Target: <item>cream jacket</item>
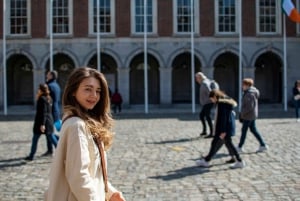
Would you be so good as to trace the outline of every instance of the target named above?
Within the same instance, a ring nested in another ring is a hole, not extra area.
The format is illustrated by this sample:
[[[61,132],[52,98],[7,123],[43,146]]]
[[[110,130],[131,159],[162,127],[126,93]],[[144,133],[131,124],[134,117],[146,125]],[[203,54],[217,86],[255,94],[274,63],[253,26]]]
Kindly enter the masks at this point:
[[[77,117],[71,117],[64,122],[61,131],[61,135],[50,170],[50,180],[49,187],[45,194],[45,201],[105,201],[104,182],[102,172],[100,155],[98,149],[98,148],[89,132],[86,128],[84,121]],[[109,183],[109,195],[117,191]],[[106,153],[105,155],[105,161],[106,159]]]

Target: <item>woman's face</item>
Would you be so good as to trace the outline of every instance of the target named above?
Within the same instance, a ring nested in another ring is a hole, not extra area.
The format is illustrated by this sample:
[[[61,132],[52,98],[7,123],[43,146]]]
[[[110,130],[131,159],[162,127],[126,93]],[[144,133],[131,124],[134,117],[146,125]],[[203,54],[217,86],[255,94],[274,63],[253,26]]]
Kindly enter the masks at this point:
[[[78,102],[84,109],[89,110],[93,109],[100,99],[100,93],[101,89],[100,87],[100,83],[97,79],[93,77],[88,77],[90,78],[85,78],[80,84],[76,92],[75,93],[75,97]]]

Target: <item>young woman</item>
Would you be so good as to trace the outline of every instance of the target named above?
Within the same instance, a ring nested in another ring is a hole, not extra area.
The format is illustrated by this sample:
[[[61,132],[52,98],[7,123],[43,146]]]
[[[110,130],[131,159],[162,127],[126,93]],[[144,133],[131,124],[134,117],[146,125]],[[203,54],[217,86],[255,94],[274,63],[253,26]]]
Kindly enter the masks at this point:
[[[40,84],[39,87],[36,97],[37,99],[36,111],[34,123],[33,128],[33,136],[32,140],[31,151],[29,155],[24,159],[29,161],[33,160],[37,149],[38,140],[42,134],[46,134],[47,139],[56,147],[57,143],[57,140],[53,133],[53,120],[51,110],[51,101],[50,92],[47,85],[45,84]]]
[[[61,135],[52,165],[50,173],[50,182],[49,187],[45,195],[47,201],[102,201],[106,200],[115,201],[125,201],[121,192],[117,191],[109,182],[105,182],[106,180],[103,172],[106,168],[101,167],[106,164],[106,154],[102,155],[98,148],[101,143],[106,151],[111,145],[113,135],[111,131],[112,123],[112,119],[110,115],[110,107],[109,92],[106,80],[103,74],[94,69],[84,67],[82,68],[76,68],[71,74],[67,82],[63,96],[63,123],[60,135]],[[105,186],[108,187],[106,193]],[[101,164],[102,159],[104,163]]]
[[[293,88],[293,94],[295,107],[296,121],[299,122],[300,122],[300,116],[299,112],[300,108],[300,80],[297,80],[295,83],[294,87]]]
[[[196,161],[196,165],[203,167],[209,167],[209,162],[221,147],[224,142],[228,149],[230,154],[235,156],[237,162],[229,167],[234,168],[241,168],[245,167],[245,162],[241,158],[239,154],[235,148],[232,142],[232,137],[235,133],[235,116],[233,110],[233,108],[237,106],[237,103],[232,99],[227,96],[219,90],[214,89],[210,92],[209,96],[212,102],[217,104],[216,112],[215,133],[214,137],[212,141],[210,150],[207,156],[200,160]]]

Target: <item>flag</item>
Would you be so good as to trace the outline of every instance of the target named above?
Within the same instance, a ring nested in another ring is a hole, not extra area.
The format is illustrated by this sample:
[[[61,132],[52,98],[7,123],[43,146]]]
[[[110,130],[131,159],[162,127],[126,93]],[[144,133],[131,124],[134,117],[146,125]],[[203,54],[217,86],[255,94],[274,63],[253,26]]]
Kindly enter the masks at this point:
[[[295,22],[300,23],[300,14],[296,8],[295,7],[292,1],[290,0],[282,0],[282,8],[285,13],[290,19],[291,20]]]

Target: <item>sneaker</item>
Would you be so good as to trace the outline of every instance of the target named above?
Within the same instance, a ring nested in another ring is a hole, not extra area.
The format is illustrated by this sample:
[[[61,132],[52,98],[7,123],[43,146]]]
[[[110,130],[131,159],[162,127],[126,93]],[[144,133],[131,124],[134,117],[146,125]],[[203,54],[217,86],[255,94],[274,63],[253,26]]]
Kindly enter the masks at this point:
[[[208,139],[206,138],[211,138],[215,137],[211,134],[208,135],[204,137],[204,138]]]
[[[242,147],[236,146],[236,149],[238,153],[243,153],[244,151],[244,149]]]
[[[232,158],[224,162],[231,164],[231,163],[235,163],[236,162],[235,158]]]
[[[29,156],[28,156],[24,158],[24,160],[31,161],[33,160],[33,157]]]
[[[51,156],[53,155],[53,152],[48,151],[46,152],[40,156],[44,157]]]
[[[229,167],[232,169],[243,168],[246,166],[246,165],[244,161],[238,161]]]
[[[209,163],[206,161],[204,160],[206,159],[200,159],[202,160],[197,160],[196,163],[197,166],[204,167],[209,167]]]
[[[256,153],[265,152],[269,149],[268,145],[264,145],[266,146],[260,146],[256,152]]]

